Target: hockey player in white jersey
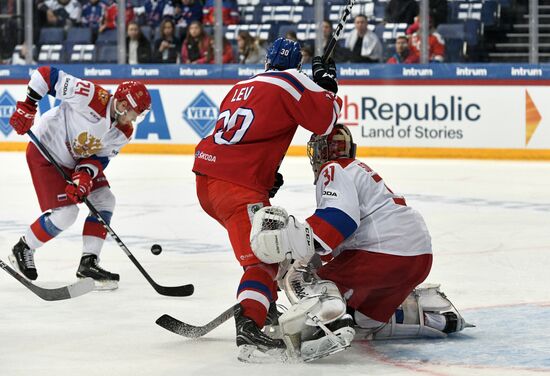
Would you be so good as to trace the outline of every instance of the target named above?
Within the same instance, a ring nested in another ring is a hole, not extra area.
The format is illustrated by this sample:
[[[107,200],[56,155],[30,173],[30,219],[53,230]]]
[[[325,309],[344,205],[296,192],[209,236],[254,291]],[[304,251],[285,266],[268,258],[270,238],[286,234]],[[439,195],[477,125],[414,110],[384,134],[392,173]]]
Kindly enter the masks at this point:
[[[354,335],[360,339],[444,337],[449,333],[459,331],[468,326],[454,307],[436,285],[417,286],[428,276],[432,263],[431,238],[422,216],[406,204],[404,197],[394,194],[385,184],[381,177],[368,166],[355,158],[355,146],[348,128],[338,123],[328,136],[312,136],[308,146],[308,153],[315,175],[317,210],[302,224],[279,207],[263,208],[255,214],[250,244],[258,258],[267,263],[280,263],[291,258],[295,261],[280,282],[293,306],[278,319],[288,349],[293,349],[296,356],[306,360],[316,359],[339,351],[349,346]],[[323,255],[326,263],[313,268],[310,259]]]
[[[10,259],[16,268],[30,280],[38,279],[33,254],[37,249],[73,224],[79,211],[77,204],[87,197],[108,223],[111,219],[115,205],[115,198],[110,189],[104,170],[110,161],[130,139],[133,132],[133,124],[143,118],[150,109],[151,99],[146,87],[138,81],[127,81],[120,84],[113,95],[98,85],[72,76],[54,67],[42,66],[33,72],[28,85],[26,100],[17,102],[16,110],[10,118],[10,123],[18,134],[25,134],[34,124],[34,118],[37,111],[37,102],[48,94],[60,100],[62,104],[43,113],[33,128],[35,135],[72,178],[74,185],[67,184],[61,175],[32,142],[28,144],[26,156],[36,194],[43,214],[27,228],[24,234],[13,248]],[[105,270],[98,265],[100,252],[106,236],[106,230],[90,212],[83,225],[83,253],[76,275],[80,278],[90,277],[97,281],[98,287],[115,288],[120,276]]]

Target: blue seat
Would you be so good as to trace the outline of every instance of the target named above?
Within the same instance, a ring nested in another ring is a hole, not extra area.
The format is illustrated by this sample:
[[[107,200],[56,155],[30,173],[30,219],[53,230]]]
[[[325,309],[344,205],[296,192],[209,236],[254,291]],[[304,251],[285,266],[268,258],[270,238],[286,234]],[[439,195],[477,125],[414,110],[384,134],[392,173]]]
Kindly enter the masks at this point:
[[[452,39],[458,39],[463,41],[465,38],[465,23],[450,23],[448,24],[441,24],[437,27],[437,31],[446,41]]]
[[[71,42],[84,44],[91,43],[92,41],[92,31],[90,28],[78,27],[73,27],[68,31],[66,41]]]
[[[473,19],[468,19],[464,22],[465,30],[465,40],[469,45],[474,46],[478,44],[481,30],[481,21]]]
[[[153,35],[153,31],[151,27],[152,26],[145,25],[140,27],[141,31],[145,38],[146,38],[150,41],[148,42],[152,42]]]
[[[67,62],[73,63],[86,62],[94,62],[95,52],[95,45],[91,44],[72,44],[69,48],[65,47],[68,52],[67,58]]]
[[[440,24],[437,29],[437,32],[442,36],[445,41],[445,62],[459,62],[463,61],[465,45],[466,34],[465,23],[454,23],[450,24]]]
[[[65,58],[63,50],[63,44],[42,44],[38,56],[38,63],[63,63]]]
[[[486,26],[492,26],[496,24],[498,19],[499,9],[499,5],[496,1],[490,0],[485,0],[483,4],[481,12],[481,22]]]
[[[65,38],[64,37],[64,32],[63,28],[42,28],[40,31],[39,44],[58,44],[62,43]]]
[[[115,30],[107,30],[100,33],[99,32],[96,42],[97,45],[116,45],[117,43],[117,31]]]
[[[106,44],[104,45],[98,46],[97,49],[96,62],[101,63],[117,63],[117,60],[118,48],[116,45]]]

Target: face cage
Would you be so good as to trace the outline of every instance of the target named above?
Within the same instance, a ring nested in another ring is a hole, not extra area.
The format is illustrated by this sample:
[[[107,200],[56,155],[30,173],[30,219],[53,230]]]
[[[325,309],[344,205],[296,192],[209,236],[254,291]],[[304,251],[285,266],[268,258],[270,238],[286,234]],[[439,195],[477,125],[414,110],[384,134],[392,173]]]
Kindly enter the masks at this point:
[[[320,136],[312,135],[307,145],[307,154],[314,173],[314,185],[318,178],[320,171],[321,166],[328,161],[328,147],[327,136]]]

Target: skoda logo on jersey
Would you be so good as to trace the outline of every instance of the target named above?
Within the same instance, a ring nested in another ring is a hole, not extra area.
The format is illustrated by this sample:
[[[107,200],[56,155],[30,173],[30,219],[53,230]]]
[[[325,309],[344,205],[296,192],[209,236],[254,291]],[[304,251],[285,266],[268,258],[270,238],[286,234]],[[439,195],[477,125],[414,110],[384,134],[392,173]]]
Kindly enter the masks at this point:
[[[214,127],[217,120],[219,110],[215,103],[203,92],[201,91],[199,95],[192,101],[188,107],[183,110],[183,117],[196,133],[202,138],[208,135]]]
[[[16,102],[10,94],[6,91],[0,96],[0,130],[6,137],[10,134],[13,128],[9,125],[9,120],[11,116],[15,110],[16,106]]]

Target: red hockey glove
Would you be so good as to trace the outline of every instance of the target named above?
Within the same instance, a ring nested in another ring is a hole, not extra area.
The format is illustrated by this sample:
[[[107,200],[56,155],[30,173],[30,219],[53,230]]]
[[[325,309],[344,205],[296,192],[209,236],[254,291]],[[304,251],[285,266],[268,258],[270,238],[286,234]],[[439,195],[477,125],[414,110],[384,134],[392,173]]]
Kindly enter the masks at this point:
[[[37,109],[36,105],[29,101],[18,101],[17,103],[15,112],[12,115],[9,122],[10,124],[15,130],[19,135],[23,135],[32,127]]]
[[[87,172],[83,170],[73,173],[72,178],[74,184],[70,184],[66,186],[65,191],[69,199],[75,203],[83,203],[84,199],[90,192],[92,188],[93,184],[91,175]]]

